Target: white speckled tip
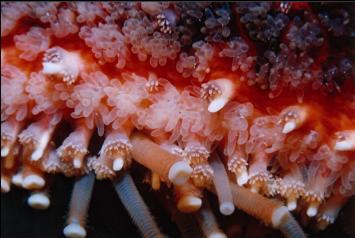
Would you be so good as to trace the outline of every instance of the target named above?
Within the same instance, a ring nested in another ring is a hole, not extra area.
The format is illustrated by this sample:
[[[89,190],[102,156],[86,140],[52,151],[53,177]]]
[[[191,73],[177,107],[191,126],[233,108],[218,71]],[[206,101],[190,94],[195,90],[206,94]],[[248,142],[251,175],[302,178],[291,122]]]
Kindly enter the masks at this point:
[[[34,193],[28,198],[27,202],[29,206],[35,209],[44,210],[48,208],[50,204],[50,201],[47,195],[47,194],[39,192],[38,193]]]
[[[81,168],[82,164],[82,160],[79,158],[74,158],[73,163],[74,168],[79,169]]]
[[[211,233],[208,237],[209,238],[227,238],[226,234],[225,234],[222,232],[215,232]]]
[[[47,132],[43,134],[40,139],[39,144],[36,150],[32,153],[31,158],[31,160],[36,161],[40,159],[43,155],[46,148],[50,139],[50,133]]]
[[[210,103],[208,107],[208,111],[212,113],[218,112],[220,110],[227,104],[229,100],[225,97],[218,97],[216,98],[210,102]]]
[[[45,184],[45,180],[41,177],[37,175],[30,175],[26,177],[23,180],[22,184],[23,188],[28,189],[39,189],[43,188]]]
[[[227,202],[223,202],[225,203],[221,203],[219,207],[220,212],[224,215],[230,215],[234,212],[235,208],[233,203]]]
[[[1,179],[1,192],[2,192],[6,193],[10,191],[10,184],[6,179],[2,178]]]
[[[307,210],[307,216],[312,217],[314,217],[318,212],[318,207],[314,205],[310,205],[308,209]]]
[[[23,179],[23,177],[21,173],[17,173],[19,174],[14,174],[16,175],[12,176],[11,182],[15,185],[19,187],[22,187]]]
[[[295,210],[297,207],[297,202],[295,201],[289,201],[287,204],[288,210],[291,211]]]
[[[189,178],[192,172],[192,169],[187,162],[183,161],[179,161],[172,165],[170,169],[168,174],[168,178],[173,184],[180,185],[184,184]]]
[[[63,233],[67,238],[82,238],[86,237],[86,230],[81,226],[79,224],[71,223],[64,228]]]
[[[355,141],[345,140],[344,141],[336,142],[334,146],[334,149],[338,151],[350,151],[355,150]]]
[[[290,121],[286,122],[286,123],[283,128],[282,133],[286,134],[296,129],[297,125],[295,121]]]
[[[179,210],[179,211],[188,213],[190,212],[194,212],[200,209],[202,205],[202,201],[199,197],[191,196],[186,196],[182,198],[178,201],[178,202],[177,206]]]
[[[248,182],[248,174],[246,170],[244,171],[243,171],[237,174],[237,184],[240,186],[242,186]]]
[[[124,164],[124,160],[121,158],[116,158],[113,163],[113,170],[115,171],[119,171],[123,168]]]
[[[58,74],[62,72],[63,71],[63,67],[59,64],[57,63],[53,63],[47,62],[42,64],[43,66],[43,70],[41,71],[45,74]]]
[[[38,161],[43,155],[44,151],[40,149],[37,149],[31,156],[31,160],[34,161]]]
[[[10,150],[9,147],[6,146],[6,147],[1,148],[1,157],[5,157],[9,154]]]
[[[297,198],[293,197],[289,197],[287,200],[287,207],[289,211],[292,211],[296,209],[297,207]]]

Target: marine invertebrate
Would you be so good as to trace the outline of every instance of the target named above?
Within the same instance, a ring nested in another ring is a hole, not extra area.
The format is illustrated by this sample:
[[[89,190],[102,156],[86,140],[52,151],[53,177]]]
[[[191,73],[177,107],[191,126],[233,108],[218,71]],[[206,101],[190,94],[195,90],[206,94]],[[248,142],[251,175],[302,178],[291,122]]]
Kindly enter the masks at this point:
[[[186,213],[194,212],[199,210],[201,208],[202,204],[202,195],[201,190],[192,184],[192,182],[188,181],[182,185],[175,185],[174,188],[175,195],[177,202],[177,207],[179,211]]]
[[[92,173],[84,176],[80,178],[76,181],[73,189],[72,196],[70,203],[70,208],[66,226],[63,231],[64,235],[68,237],[85,237],[86,235],[85,227],[86,219],[87,214],[93,188],[95,177]]]
[[[76,178],[64,234],[68,237],[86,237],[86,217],[95,180],[111,180],[122,202],[143,236],[160,236],[167,231],[160,231],[159,218],[153,219],[144,201],[146,194],[140,192],[132,179],[141,176],[178,223],[184,235],[195,233],[189,229],[190,224],[198,223],[206,237],[223,237],[227,235],[208,204],[206,190],[217,193],[220,214],[232,216],[237,208],[280,230],[288,237],[304,237],[303,231],[289,211],[308,216],[322,228],[334,222],[340,209],[355,192],[354,177],[355,126],[353,49],[345,47],[354,40],[352,16],[346,4],[333,4],[283,3],[177,3],[137,2],[133,3],[111,2],[80,3],[59,2],[51,3],[3,2],[1,8],[1,192],[10,192],[12,184],[32,191],[27,203],[33,208],[44,209],[53,204],[50,200],[51,179],[56,173]],[[181,212],[196,214],[185,221]]]
[[[232,193],[230,187],[228,176],[225,169],[223,164],[220,160],[219,156],[216,153],[212,155],[211,165],[214,172],[214,176],[213,180],[215,189],[219,200],[220,205],[219,208],[220,212],[224,215],[231,215],[234,211],[234,207]]]
[[[198,211],[196,215],[199,224],[201,229],[206,237],[220,237],[222,238],[227,236],[222,232],[218,226],[216,219],[209,206],[206,202],[203,208]]]
[[[140,196],[138,192],[130,175],[127,173],[119,180],[115,182],[115,188],[122,202],[127,209],[131,217],[134,222],[138,227],[143,236],[148,237],[163,237],[157,225],[151,215],[143,200]]]

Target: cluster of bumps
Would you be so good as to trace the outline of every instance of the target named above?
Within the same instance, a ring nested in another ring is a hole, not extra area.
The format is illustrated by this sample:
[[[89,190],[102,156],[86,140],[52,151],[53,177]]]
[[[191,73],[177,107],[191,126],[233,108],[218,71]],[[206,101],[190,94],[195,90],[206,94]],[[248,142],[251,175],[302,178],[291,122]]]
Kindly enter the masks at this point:
[[[184,77],[192,77],[202,82],[207,74],[213,70],[213,56],[232,60],[230,70],[243,72],[249,84],[257,84],[263,89],[270,89],[270,97],[277,97],[285,87],[302,90],[305,85],[311,84],[314,89],[322,88],[329,92],[339,90],[345,79],[353,74],[353,51],[344,48],[353,41],[354,33],[350,9],[335,3],[325,3],[312,5],[288,3],[172,3],[93,3],[89,2],[71,3],[1,3],[1,35],[6,36],[13,29],[20,18],[27,16],[39,20],[44,27],[34,27],[27,33],[15,37],[16,47],[25,52],[20,56],[26,60],[34,60],[39,53],[47,49],[50,35],[60,38],[77,33],[91,49],[100,64],[115,63],[117,68],[125,68],[128,58],[134,55],[141,61],[148,61],[152,67],[165,66],[169,60],[176,64],[176,70]],[[327,58],[327,54],[334,56]],[[250,44],[251,39],[254,43]]]

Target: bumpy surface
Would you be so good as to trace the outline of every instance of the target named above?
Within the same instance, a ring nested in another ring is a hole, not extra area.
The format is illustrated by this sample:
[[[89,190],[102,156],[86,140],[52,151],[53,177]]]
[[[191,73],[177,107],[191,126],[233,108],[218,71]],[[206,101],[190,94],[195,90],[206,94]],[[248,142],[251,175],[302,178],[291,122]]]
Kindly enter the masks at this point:
[[[205,207],[201,208],[202,189],[216,190],[221,205],[224,201],[219,191],[231,190],[229,186],[216,189],[218,181],[229,181],[224,172],[210,165],[212,153],[219,153],[228,175],[235,183],[263,196],[284,201],[289,210],[313,218],[321,229],[334,222],[340,209],[355,192],[355,131],[354,30],[353,5],[337,3],[183,3],[53,2],[47,3],[1,2],[1,190],[8,193],[11,183],[36,192],[29,201],[31,206],[41,209],[49,206],[48,194],[50,175],[59,173],[78,177],[94,172],[97,179],[110,179],[114,181],[137,162],[147,168],[153,190],[159,190],[162,181],[173,190],[178,210],[185,212],[203,211],[197,219],[206,236],[204,215]],[[72,207],[64,234],[73,238],[73,232],[85,237],[85,222]],[[274,213],[265,215],[253,210],[251,214],[278,228]],[[98,136],[101,148],[96,155],[93,150],[91,141]],[[72,130],[62,132],[63,124],[69,124]],[[217,226],[211,233],[223,233]]]

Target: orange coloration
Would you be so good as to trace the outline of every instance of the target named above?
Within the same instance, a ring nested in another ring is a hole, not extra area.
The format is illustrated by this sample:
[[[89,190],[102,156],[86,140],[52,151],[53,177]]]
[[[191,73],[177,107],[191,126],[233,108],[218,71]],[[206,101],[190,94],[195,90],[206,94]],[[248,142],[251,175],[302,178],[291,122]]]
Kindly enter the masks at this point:
[[[155,172],[160,176],[166,180],[171,179],[171,171],[176,164],[182,162],[182,159],[177,156],[170,153],[164,150],[154,143],[148,138],[142,134],[138,133],[134,133],[131,138],[132,146],[132,154],[134,159],[138,162]],[[181,178],[185,180],[186,175],[188,179],[188,175],[192,172],[185,168],[177,173],[181,173]],[[180,177],[179,174],[175,176]],[[175,182],[174,180],[170,182]],[[176,183],[179,184],[179,182]]]
[[[83,159],[84,161],[84,156],[88,153],[87,148],[88,147],[92,132],[93,131],[89,129],[84,125],[79,124],[76,130],[72,133],[64,140],[62,145],[58,149],[58,154],[64,162],[71,162],[73,163],[75,168],[79,168],[82,167]]]
[[[189,181],[182,185],[178,185],[174,186],[175,194],[175,199],[177,204],[177,208],[182,212],[188,213],[198,211],[202,204],[202,199],[201,201],[202,195],[201,190],[194,186],[191,181]]]
[[[40,189],[44,187],[46,183],[45,178],[45,173],[38,167],[31,165],[28,161],[26,164],[25,162],[22,168],[22,173],[23,179],[22,186],[26,189],[31,190]]]
[[[276,210],[282,206],[282,203],[276,200],[266,198],[260,195],[256,194],[255,195],[249,191],[242,187],[240,187],[234,184],[231,184],[232,193],[233,193],[234,204],[239,208],[243,210],[261,220],[267,224],[273,224],[272,218],[273,214]],[[259,204],[259,206],[255,206],[255,204]]]

